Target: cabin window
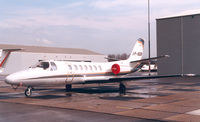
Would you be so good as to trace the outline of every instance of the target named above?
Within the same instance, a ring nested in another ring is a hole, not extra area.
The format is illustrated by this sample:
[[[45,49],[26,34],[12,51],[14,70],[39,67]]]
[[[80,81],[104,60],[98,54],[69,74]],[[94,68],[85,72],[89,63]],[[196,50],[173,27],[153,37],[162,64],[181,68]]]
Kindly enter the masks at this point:
[[[77,69],[78,71],[78,66],[76,65],[74,65],[76,71]]]
[[[85,70],[88,70],[88,68],[85,64],[84,66]]]
[[[51,71],[53,71],[57,70],[57,67],[55,63],[54,62],[50,62],[51,66]]]
[[[89,66],[90,70],[92,70],[92,66],[90,64]]]
[[[70,65],[68,65],[69,70],[72,70],[72,66]]]
[[[83,68],[80,64],[79,66],[82,71],[83,69]]]
[[[93,64],[94,70],[97,70],[97,67],[94,65]]]
[[[102,69],[100,65],[98,66],[99,70],[103,70]]]

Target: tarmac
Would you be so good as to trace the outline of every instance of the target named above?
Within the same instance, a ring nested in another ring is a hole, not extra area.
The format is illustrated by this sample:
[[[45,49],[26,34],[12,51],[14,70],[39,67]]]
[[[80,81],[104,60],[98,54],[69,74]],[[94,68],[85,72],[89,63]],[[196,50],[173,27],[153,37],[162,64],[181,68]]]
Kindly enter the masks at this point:
[[[144,80],[138,80],[130,82],[127,82],[127,94],[122,96],[118,92],[118,83],[99,84],[73,85],[73,89],[71,93],[66,93],[64,87],[38,87],[34,90],[31,98],[25,98],[24,93],[25,88],[21,87],[17,89],[13,89],[2,81],[0,80],[0,121],[5,122],[20,122],[24,121],[35,122],[46,121],[50,122],[61,121],[68,121],[79,122],[90,121],[94,122],[111,121],[117,122],[150,121],[176,121],[195,122],[200,121],[200,77],[175,77],[171,78],[152,79]],[[0,77],[1,80],[4,78]]]

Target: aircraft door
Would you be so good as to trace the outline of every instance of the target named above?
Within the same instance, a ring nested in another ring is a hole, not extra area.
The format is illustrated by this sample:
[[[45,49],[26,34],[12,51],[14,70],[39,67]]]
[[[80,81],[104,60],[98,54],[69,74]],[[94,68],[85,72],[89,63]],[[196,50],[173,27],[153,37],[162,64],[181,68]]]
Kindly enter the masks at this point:
[[[68,71],[66,75],[65,85],[66,84],[72,84],[72,83],[74,79],[74,72],[71,65],[68,65]]]

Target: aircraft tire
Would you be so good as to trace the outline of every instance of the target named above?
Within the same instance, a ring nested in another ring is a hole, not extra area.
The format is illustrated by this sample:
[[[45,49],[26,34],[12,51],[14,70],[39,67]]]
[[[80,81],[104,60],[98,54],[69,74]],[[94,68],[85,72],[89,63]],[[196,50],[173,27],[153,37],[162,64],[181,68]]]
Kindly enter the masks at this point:
[[[65,89],[66,87],[66,92],[70,92],[72,88],[72,84],[66,84]]]
[[[24,93],[25,93],[26,98],[27,97],[31,97],[32,93],[32,89],[31,88],[27,88]]]
[[[120,95],[125,95],[126,93],[126,88],[125,84],[121,83],[119,85],[119,91]]]

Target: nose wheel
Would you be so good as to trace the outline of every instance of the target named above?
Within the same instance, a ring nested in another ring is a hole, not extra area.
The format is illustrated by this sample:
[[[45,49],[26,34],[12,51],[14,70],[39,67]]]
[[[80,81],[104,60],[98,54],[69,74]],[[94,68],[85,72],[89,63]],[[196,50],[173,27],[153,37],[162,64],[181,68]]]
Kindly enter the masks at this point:
[[[26,92],[24,92],[26,97],[31,97],[32,93],[32,87],[28,87],[25,91]]]

